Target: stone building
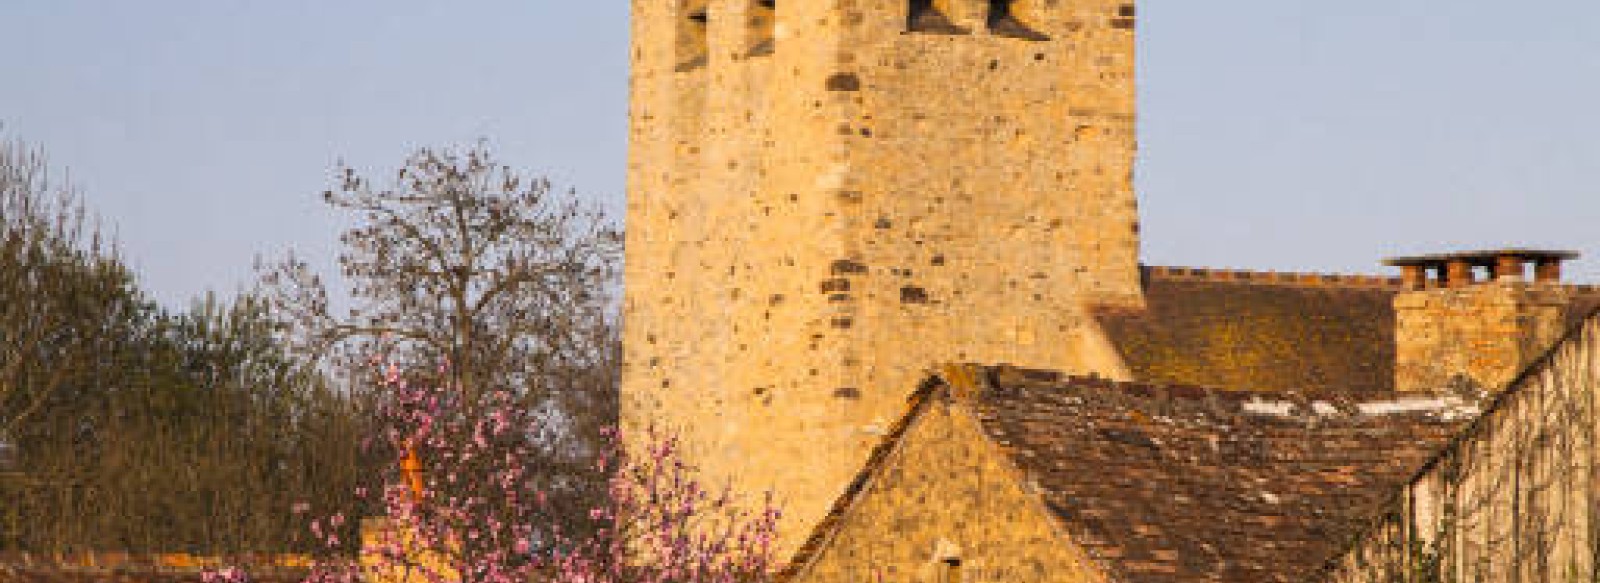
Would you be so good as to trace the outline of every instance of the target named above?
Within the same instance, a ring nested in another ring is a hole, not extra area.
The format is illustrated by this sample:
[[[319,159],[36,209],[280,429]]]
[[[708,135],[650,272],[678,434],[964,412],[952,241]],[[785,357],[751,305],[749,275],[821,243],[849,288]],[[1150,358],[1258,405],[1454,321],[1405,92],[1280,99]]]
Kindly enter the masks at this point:
[[[1573,253],[1510,249],[1393,259],[1399,277],[1276,273],[1142,266],[1134,185],[1134,6],[1131,0],[635,0],[622,422],[677,430],[707,480],[729,482],[752,499],[773,490],[785,508],[782,547],[789,579],[808,581],[1298,581],[1331,573],[1345,552],[1384,557],[1354,540],[1415,541],[1380,522],[1416,475],[1472,431],[1552,349],[1600,303],[1600,290],[1561,282],[1560,267]]]
[[[1434,456],[1375,514],[1376,522],[1326,566],[1324,580],[1342,583],[1365,583],[1385,581],[1594,581],[1600,574],[1600,449],[1596,440],[1600,425],[1600,320],[1590,319],[1498,396],[1470,426]]]

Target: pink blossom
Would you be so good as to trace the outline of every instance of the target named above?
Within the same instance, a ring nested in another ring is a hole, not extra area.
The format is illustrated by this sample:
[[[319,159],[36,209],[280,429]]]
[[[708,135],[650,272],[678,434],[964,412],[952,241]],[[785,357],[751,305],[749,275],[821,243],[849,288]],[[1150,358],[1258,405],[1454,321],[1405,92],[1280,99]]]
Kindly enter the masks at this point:
[[[379,412],[379,439],[399,452],[413,447],[424,462],[422,496],[412,496],[397,462],[383,481],[378,499],[395,530],[363,551],[382,569],[405,569],[416,575],[409,580],[433,583],[521,583],[534,579],[550,583],[763,583],[773,567],[772,543],[779,513],[768,496],[765,507],[746,512],[735,505],[731,487],[707,488],[680,455],[677,439],[652,429],[637,435],[642,447],[629,452],[616,428],[604,430],[607,446],[588,463],[606,479],[598,504],[588,507],[586,528],[548,522],[551,512],[589,502],[543,477],[549,454],[534,436],[541,420],[537,411],[517,407],[515,396],[499,390],[485,394],[480,402],[468,402],[458,389],[408,385],[399,367],[391,363],[379,375],[390,398]],[[358,583],[372,574],[345,561],[320,564],[307,583]],[[310,523],[313,534],[331,550],[345,551],[346,517],[336,514]],[[443,559],[437,566],[413,563],[416,548],[427,549]],[[208,579],[206,583],[245,583],[247,579]],[[393,533],[410,532],[404,543]]]

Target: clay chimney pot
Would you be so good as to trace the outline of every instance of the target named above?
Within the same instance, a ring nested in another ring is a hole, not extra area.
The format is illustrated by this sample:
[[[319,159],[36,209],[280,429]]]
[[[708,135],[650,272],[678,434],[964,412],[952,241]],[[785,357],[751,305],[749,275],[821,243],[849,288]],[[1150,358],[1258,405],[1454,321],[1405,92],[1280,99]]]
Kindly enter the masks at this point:
[[[1425,266],[1419,265],[1404,265],[1402,268],[1402,284],[1405,290],[1422,290],[1427,286],[1428,280],[1428,275]]]
[[[1561,260],[1553,258],[1545,258],[1537,261],[1536,266],[1536,281],[1540,283],[1560,283],[1562,279]]]
[[[1494,273],[1496,280],[1511,281],[1522,281],[1525,276],[1525,264],[1523,258],[1516,255],[1507,254],[1498,256],[1496,260]]]
[[[1447,265],[1446,283],[1448,287],[1457,289],[1471,286],[1474,282],[1474,277],[1472,264],[1468,261],[1464,259],[1451,259]]]

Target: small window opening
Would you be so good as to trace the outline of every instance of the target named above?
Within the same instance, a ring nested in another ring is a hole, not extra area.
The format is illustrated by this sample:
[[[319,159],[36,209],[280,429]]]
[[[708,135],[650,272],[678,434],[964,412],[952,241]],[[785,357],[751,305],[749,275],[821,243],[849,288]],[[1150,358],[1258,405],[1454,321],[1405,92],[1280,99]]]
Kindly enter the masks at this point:
[[[686,0],[683,4],[685,17],[680,25],[680,36],[678,46],[680,59],[675,71],[684,72],[705,67],[709,61],[709,51],[707,35],[709,16],[706,0]]]
[[[776,0],[754,0],[749,20],[752,33],[752,46],[748,54],[753,57],[773,55],[775,51]]]
[[[1015,0],[989,0],[989,12],[987,22],[988,30],[994,35],[1033,41],[1044,41],[1051,40],[1048,36],[1031,28],[1017,17],[1014,10]]]
[[[942,560],[939,579],[939,583],[961,583],[961,572],[962,562],[960,558],[951,557]]]
[[[956,24],[935,4],[934,0],[910,0],[909,6],[907,30],[911,32],[934,34],[970,34],[969,30]]]

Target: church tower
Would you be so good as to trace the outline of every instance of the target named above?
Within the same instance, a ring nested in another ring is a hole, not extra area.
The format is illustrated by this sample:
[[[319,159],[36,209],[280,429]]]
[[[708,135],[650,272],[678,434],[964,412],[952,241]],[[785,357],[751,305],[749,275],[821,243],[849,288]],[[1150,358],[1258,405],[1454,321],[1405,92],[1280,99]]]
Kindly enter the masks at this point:
[[[624,427],[653,426],[677,431],[708,478],[754,493],[774,488],[785,511],[785,544],[792,549],[844,489],[925,373],[942,362],[1004,363],[1057,370],[1109,372],[1116,360],[1085,315],[1085,305],[1140,306],[1137,211],[1131,176],[1135,151],[1134,4],[1122,0],[634,0],[623,407]]]

